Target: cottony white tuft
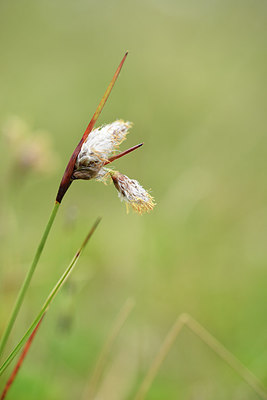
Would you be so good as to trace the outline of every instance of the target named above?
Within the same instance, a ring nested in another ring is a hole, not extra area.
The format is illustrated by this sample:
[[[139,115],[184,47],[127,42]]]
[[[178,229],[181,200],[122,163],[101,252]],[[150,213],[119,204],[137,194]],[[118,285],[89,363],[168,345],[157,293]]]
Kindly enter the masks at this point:
[[[118,172],[110,172],[114,184],[118,192],[119,197],[121,200],[126,202],[126,205],[130,205],[134,210],[140,214],[144,212],[148,212],[153,209],[155,205],[153,197],[141,186],[137,180],[130,179],[129,177]]]
[[[152,210],[155,205],[153,198],[137,181],[129,178],[125,175],[105,167],[105,165],[113,161],[117,158],[128,153],[136,148],[140,147],[140,145],[135,146],[118,155],[111,157],[118,148],[122,141],[125,140],[128,131],[132,124],[121,120],[116,121],[93,130],[89,135],[87,139],[83,144],[77,158],[73,174],[71,179],[83,179],[87,180],[94,179],[101,181],[105,183],[111,177],[116,188],[117,188],[120,199],[126,202],[127,210],[129,205],[140,214]]]
[[[129,122],[125,122],[121,120],[117,120],[110,124],[108,124],[93,130],[89,135],[87,139],[83,144],[80,153],[78,154],[73,175],[73,179],[84,179],[88,180],[94,178],[102,180],[102,176],[106,175],[107,171],[103,167],[105,163],[114,151],[118,149],[119,146],[125,138],[132,124]]]

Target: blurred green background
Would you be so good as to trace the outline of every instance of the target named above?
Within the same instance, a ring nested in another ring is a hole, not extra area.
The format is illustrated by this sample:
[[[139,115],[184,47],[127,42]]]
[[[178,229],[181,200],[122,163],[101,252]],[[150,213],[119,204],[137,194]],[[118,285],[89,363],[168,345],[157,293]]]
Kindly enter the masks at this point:
[[[217,0],[72,1],[0,0],[0,97],[1,151],[0,245],[1,257],[0,280],[0,333],[4,329],[18,290],[33,256],[53,204],[61,177],[69,157],[81,136],[125,51],[129,50],[128,58],[98,124],[107,123],[119,118],[132,121],[134,125],[122,150],[144,140],[143,148],[115,163],[116,168],[151,189],[158,205],[152,213],[142,216],[127,214],[113,187],[94,182],[79,181],[74,183],[64,199],[28,294],[8,344],[9,350],[15,345],[30,323],[50,290],[70,260],[97,216],[101,215],[103,219],[71,278],[51,307],[9,395],[8,399],[81,399],[104,342],[120,309],[130,296],[136,304],[113,346],[95,398],[116,400],[132,398],[168,331],[180,313],[188,312],[216,337],[267,386],[267,323],[266,319],[267,207],[266,166],[267,140],[266,132],[267,4],[260,0],[227,1]],[[146,399],[258,399],[256,395],[244,381],[195,335],[185,328],[178,337],[147,395]],[[1,389],[10,372],[10,368],[0,384]]]

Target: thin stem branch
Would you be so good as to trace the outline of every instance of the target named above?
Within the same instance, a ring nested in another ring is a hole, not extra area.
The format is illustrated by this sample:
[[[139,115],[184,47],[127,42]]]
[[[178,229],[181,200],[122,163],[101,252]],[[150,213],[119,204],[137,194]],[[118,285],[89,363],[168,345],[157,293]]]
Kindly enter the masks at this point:
[[[109,158],[104,164],[105,165],[106,165],[122,157],[123,156],[128,154],[140,147],[143,146],[143,143],[141,143],[139,144],[134,146],[120,153]]]
[[[164,340],[150,367],[147,372],[139,389],[133,400],[140,400],[144,399],[152,384],[163,362],[167,356],[170,350],[178,335],[184,326],[184,323],[179,316],[175,323],[171,328]]]
[[[115,340],[129,315],[134,307],[134,303],[133,299],[129,298],[125,303],[117,316],[101,351],[91,376],[89,383],[85,388],[82,395],[82,400],[86,400],[93,399],[100,379],[103,373],[107,359],[108,355],[110,352]]]
[[[228,350],[212,335],[189,314],[184,313],[179,316],[167,335],[147,372],[139,389],[133,400],[143,400],[148,392],[161,366],[168,354],[177,337],[185,325],[223,360],[233,369],[237,372],[237,373],[258,395],[262,400],[267,400],[267,393],[258,378],[247,368]]]
[[[259,379],[226,348],[212,335],[201,325],[193,318],[187,314],[183,314],[184,322],[189,329],[194,333],[205,343],[223,360],[233,369],[237,372],[240,377],[257,393],[259,397],[265,400],[267,399],[267,394],[266,390],[262,386],[262,384]]]
[[[24,299],[25,295],[27,291],[33,275],[36,268],[44,247],[48,236],[56,216],[60,203],[56,202],[53,209],[41,239],[35,255],[32,263],[25,278],[18,295],[15,304],[11,313],[11,316],[6,328],[2,336],[0,344],[0,357],[1,357],[11,331],[14,324],[19,311]]]

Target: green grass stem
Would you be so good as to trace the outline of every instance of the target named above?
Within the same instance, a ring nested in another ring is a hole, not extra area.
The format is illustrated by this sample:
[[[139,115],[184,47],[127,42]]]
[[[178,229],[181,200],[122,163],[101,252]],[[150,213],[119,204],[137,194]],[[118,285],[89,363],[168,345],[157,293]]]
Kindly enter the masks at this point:
[[[0,377],[21,349],[28,339],[38,323],[47,310],[49,306],[70,274],[74,268],[81,254],[87,243],[97,227],[100,221],[100,218],[98,218],[85,239],[81,246],[77,252],[69,265],[56,284],[44,303],[41,309],[27,331],[19,342],[7,358],[0,368]]]
[[[18,295],[15,304],[11,313],[11,316],[6,328],[2,336],[0,344],[0,357],[1,357],[13,326],[21,306],[35,270],[41,255],[46,242],[48,236],[54,221],[60,204],[56,202],[53,209],[47,224],[40,242],[35,255],[32,263],[25,278]]]

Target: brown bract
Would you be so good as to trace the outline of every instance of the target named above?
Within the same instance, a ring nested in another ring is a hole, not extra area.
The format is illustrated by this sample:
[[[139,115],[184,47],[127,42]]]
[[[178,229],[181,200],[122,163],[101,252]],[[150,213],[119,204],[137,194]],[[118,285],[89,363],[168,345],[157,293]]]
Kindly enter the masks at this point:
[[[76,160],[79,153],[83,144],[92,130],[105,104],[116,81],[127,56],[128,52],[126,52],[113,77],[106,91],[95,112],[82,137],[80,141],[74,151],[68,163],[61,181],[56,198],[56,202],[61,203],[62,200],[65,194],[72,182],[72,176],[74,169]]]

